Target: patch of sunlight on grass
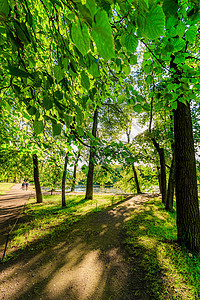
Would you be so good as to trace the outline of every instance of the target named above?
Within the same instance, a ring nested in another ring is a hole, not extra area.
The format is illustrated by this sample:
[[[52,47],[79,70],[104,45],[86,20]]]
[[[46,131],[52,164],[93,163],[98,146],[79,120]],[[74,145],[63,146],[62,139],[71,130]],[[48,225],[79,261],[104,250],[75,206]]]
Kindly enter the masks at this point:
[[[146,236],[142,236],[141,238],[140,236],[138,240],[139,244],[140,244],[145,247],[145,248],[152,249],[156,247],[157,240],[154,238],[153,238]]]
[[[146,227],[144,225],[140,225],[139,228],[139,229],[144,231],[145,229],[146,231]]]
[[[0,183],[0,192],[9,191],[14,184],[15,183]]]
[[[165,245],[162,244],[157,246],[157,258],[160,264],[160,265],[165,267],[165,272],[169,273],[168,274],[168,281],[169,285],[173,286],[173,287],[176,292],[176,296],[181,298],[179,299],[186,299],[191,300],[195,299],[195,292],[191,284],[187,282],[186,274],[187,274],[189,270],[187,270],[187,264],[183,265],[182,264],[181,270],[177,269],[177,265],[175,264],[174,263],[173,259],[169,254],[169,250],[171,249],[166,249]],[[184,259],[180,253],[178,253],[179,259],[180,260]]]
[[[43,203],[35,203],[35,199],[30,199],[25,211],[25,216],[20,219],[20,222],[17,227],[13,232],[10,244],[10,255],[16,249],[22,249],[26,246],[34,242],[38,243],[37,247],[45,248],[49,240],[52,241],[58,237],[62,232],[69,231],[72,224],[80,220],[89,213],[96,213],[101,210],[122,200],[122,196],[102,195],[95,195],[94,200],[86,200],[83,195],[66,195],[66,208],[61,208],[61,195],[45,195]]]
[[[200,254],[196,255],[191,253],[186,249],[179,246],[176,242],[177,237],[176,220],[176,215],[175,211],[172,213],[166,212],[160,198],[156,198],[149,201],[143,205],[143,209],[138,209],[133,215],[131,220],[127,222],[124,228],[126,232],[125,244],[129,254],[135,257],[139,257],[141,266],[146,274],[146,281],[152,297],[153,298],[161,300],[170,299],[181,299],[188,300],[200,299]]]

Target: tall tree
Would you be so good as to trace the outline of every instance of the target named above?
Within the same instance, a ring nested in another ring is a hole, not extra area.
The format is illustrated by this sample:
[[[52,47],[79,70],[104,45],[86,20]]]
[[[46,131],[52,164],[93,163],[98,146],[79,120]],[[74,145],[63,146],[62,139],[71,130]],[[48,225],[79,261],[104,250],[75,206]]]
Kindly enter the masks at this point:
[[[63,208],[66,207],[65,192],[66,177],[67,171],[67,166],[69,158],[68,157],[69,153],[66,153],[65,157],[64,166],[63,174],[62,179],[62,206]]]
[[[39,173],[38,160],[37,154],[33,154],[33,164],[34,176],[34,180],[36,195],[37,203],[42,203],[43,201],[43,199],[41,189],[39,177]]]
[[[167,195],[166,180],[166,168],[165,157],[164,148],[160,147],[159,143],[156,141],[154,137],[151,137],[152,142],[158,153],[160,162],[160,170],[161,168],[160,177],[161,190],[162,198],[162,203],[165,204],[166,202]]]
[[[176,172],[175,176],[176,182],[176,191],[177,213],[177,218],[178,240],[181,244],[185,244],[189,248],[193,250],[199,250],[200,234],[200,229],[199,206],[197,186],[196,168],[194,147],[191,116],[190,110],[189,103],[185,104],[179,101],[178,102],[178,106],[174,113],[175,146],[175,154]]]
[[[197,251],[199,250],[200,240],[200,226],[199,205],[197,187],[196,167],[194,146],[191,115],[190,108],[190,102],[193,97],[189,84],[190,80],[186,73],[191,72],[190,76],[195,76],[194,69],[190,66],[183,68],[182,64],[179,59],[181,53],[184,57],[193,54],[192,47],[196,39],[197,27],[196,27],[198,19],[195,19],[195,15],[199,8],[199,4],[194,1],[188,10],[186,14],[182,12],[183,19],[190,20],[190,26],[186,32],[184,27],[184,31],[180,33],[178,38],[174,37],[175,42],[177,43],[177,39],[181,39],[180,34],[182,37],[182,42],[183,44],[176,53],[171,55],[170,70],[173,71],[172,83],[182,87],[177,94],[176,104],[176,108],[174,111],[174,125],[175,147],[175,159],[176,171],[175,175],[176,187],[177,215],[177,220],[178,240],[181,244],[185,244],[189,249]],[[184,9],[182,5],[180,9]],[[187,78],[186,82],[183,78]],[[177,11],[177,15],[178,17],[178,9]],[[177,17],[177,23],[179,25]]]
[[[95,153],[95,149],[93,144],[91,144],[90,152],[89,157],[89,164],[87,178],[86,192],[85,199],[93,199],[93,183],[94,167]],[[98,108],[96,108],[94,112],[93,120],[92,135],[95,139],[97,131],[98,117]]]
[[[74,192],[75,188],[77,172],[77,168],[79,159],[81,155],[81,150],[79,149],[76,157],[74,162],[73,175],[72,179],[71,192]]]

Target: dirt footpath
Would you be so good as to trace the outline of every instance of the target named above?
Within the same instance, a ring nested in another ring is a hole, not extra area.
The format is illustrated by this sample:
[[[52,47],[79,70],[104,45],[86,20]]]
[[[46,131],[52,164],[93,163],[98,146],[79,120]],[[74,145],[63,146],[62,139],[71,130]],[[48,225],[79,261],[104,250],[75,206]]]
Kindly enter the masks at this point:
[[[149,198],[143,195],[134,197],[105,211],[99,213],[93,214],[72,226],[72,230],[64,235],[56,245],[42,251],[38,252],[33,249],[33,251],[18,257],[15,261],[10,261],[0,266],[0,299],[8,300],[23,299],[59,300],[63,299],[72,300],[127,300],[136,299],[141,300],[152,299],[147,293],[145,289],[145,274],[137,260],[130,262],[122,244],[121,243],[123,235],[122,227],[125,221],[129,219],[136,207],[149,200]]]
[[[5,194],[0,196],[0,260],[2,257],[3,253],[7,236],[7,235],[16,221],[16,220],[20,214],[23,210],[24,206],[27,202],[29,198],[33,193],[32,191],[28,190],[22,190],[21,188],[21,184],[17,184],[12,187],[10,191]]]

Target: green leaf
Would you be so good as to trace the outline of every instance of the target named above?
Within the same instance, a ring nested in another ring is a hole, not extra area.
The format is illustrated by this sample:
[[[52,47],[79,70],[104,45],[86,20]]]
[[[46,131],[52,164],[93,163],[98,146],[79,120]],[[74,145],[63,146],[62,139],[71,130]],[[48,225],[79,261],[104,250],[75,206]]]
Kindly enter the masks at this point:
[[[170,103],[170,104],[172,108],[172,109],[176,110],[177,108],[177,101],[173,102]]]
[[[82,125],[84,116],[81,110],[77,105],[76,107],[76,113],[77,111],[76,119],[78,126],[81,126]]]
[[[173,16],[170,16],[167,20],[166,24],[166,28],[169,29],[170,29],[177,24],[177,18]]]
[[[148,75],[146,79],[146,81],[149,85],[150,84],[153,82],[153,77],[150,75]]]
[[[166,16],[175,16],[177,15],[178,5],[176,0],[164,0],[163,4],[162,8],[163,6],[163,10]]]
[[[85,71],[82,71],[81,76],[81,83],[83,87],[87,90],[91,89],[90,88],[90,81],[88,76]]]
[[[52,108],[53,107],[52,98],[52,97],[46,94],[46,95],[43,96],[43,104],[44,108],[48,110]]]
[[[170,43],[167,43],[164,49],[165,49],[165,51],[169,52],[173,52],[174,48],[174,45]]]
[[[144,1],[148,9],[149,7],[149,0],[143,0],[143,3]]]
[[[91,75],[95,77],[99,77],[100,75],[100,73],[98,63],[96,59],[94,57],[90,56],[89,58],[90,62],[90,65],[88,71]]]
[[[26,45],[28,45],[30,43],[30,39],[28,31],[26,25],[23,23],[20,24],[20,23],[16,21],[15,20],[14,25],[16,32],[17,37]]]
[[[31,76],[31,74],[22,70],[18,69],[17,67],[11,66],[9,65],[8,67],[10,74],[14,76],[23,77],[27,78]]]
[[[62,3],[58,0],[49,0],[54,4],[56,4],[62,8]]]
[[[143,68],[145,73],[148,74],[152,71],[153,68],[151,64],[146,64]]]
[[[124,102],[125,98],[125,96],[123,95],[118,95],[117,99],[117,103],[120,104],[122,104]]]
[[[114,46],[114,41],[113,39],[111,27],[108,18],[107,13],[104,11],[98,10],[98,11],[95,15],[93,24],[92,25],[92,36],[95,42],[100,55],[105,59],[107,60],[115,57]]]
[[[67,57],[64,57],[62,60],[62,62],[63,66],[66,71],[68,70],[69,61]]]
[[[78,19],[76,23],[72,23],[71,33],[72,37],[72,39],[77,48],[82,54],[84,56],[86,55],[90,48],[90,39],[88,31],[88,29],[85,23],[80,24],[80,23]]]
[[[144,96],[138,95],[136,96],[137,102],[143,103],[145,101],[143,97]]]
[[[40,87],[42,83],[42,81],[40,77],[39,76],[39,72],[35,72],[31,75],[31,79],[33,83],[34,88],[35,87]]]
[[[36,134],[38,134],[42,133],[44,128],[43,121],[39,120],[41,121],[34,121],[33,123],[33,127]]]
[[[76,127],[77,131],[79,136],[84,136],[84,130],[80,127]]]
[[[132,53],[134,53],[135,52],[138,45],[138,38],[133,34],[126,34],[125,38],[124,39],[124,44],[127,50],[131,52]]]
[[[142,106],[140,104],[136,104],[133,108],[135,112],[140,113],[142,110]]]
[[[73,117],[68,115],[65,115],[64,117],[66,126],[69,128],[73,120]]]
[[[88,172],[89,168],[88,166],[84,165],[81,167],[82,172],[86,174]]]
[[[196,39],[197,32],[197,28],[194,26],[190,26],[185,35],[186,40],[190,42],[190,43],[194,43]]]
[[[144,103],[143,108],[144,110],[148,112],[149,110],[150,112],[151,108],[149,104],[148,103]]]
[[[95,1],[93,0],[86,0],[86,6],[89,10],[91,14],[91,15],[93,18],[95,14],[97,9],[96,6]]]
[[[176,38],[173,44],[174,46],[174,51],[176,52],[182,50],[182,49],[185,45],[185,41],[181,38],[177,38],[177,40]]]
[[[93,19],[91,15],[90,10],[85,6],[87,5],[78,4],[77,6],[80,13],[81,16],[82,14],[82,19],[84,19],[88,22],[87,23],[91,25],[92,23],[92,19]]]
[[[122,68],[123,71],[126,75],[127,76],[130,74],[131,70],[130,66],[128,65],[123,65]]]
[[[29,106],[28,105],[27,110],[30,115],[35,115],[37,110],[36,109],[34,106]]]
[[[63,92],[58,90],[54,92],[54,95],[57,100],[62,100],[63,98]]]
[[[136,100],[134,96],[133,95],[130,99],[130,103],[131,105],[135,105],[136,104]]]
[[[144,21],[144,28],[143,30],[146,36],[151,39],[155,39],[161,36],[164,36],[165,34],[164,30],[165,22],[165,16],[162,9],[159,5],[154,5],[149,12],[146,17]]]
[[[175,28],[176,27],[171,27],[170,32],[170,37],[176,37],[177,36],[177,32]]]
[[[7,17],[9,13],[9,5],[8,0],[0,0],[0,14],[3,14]]]
[[[177,35],[181,38],[181,36],[182,38],[185,32],[185,27],[184,22],[183,24],[182,22],[178,24],[176,30]]]
[[[183,63],[185,63],[185,58],[181,53],[179,54],[178,54],[175,56],[174,63],[178,64]]]
[[[32,27],[33,23],[33,18],[31,14],[32,13],[27,12],[26,14],[26,18],[29,25]]]
[[[132,54],[130,57],[129,61],[131,65],[133,65],[137,64],[137,56]]]
[[[53,123],[52,122],[53,134],[54,138],[55,136],[60,135],[62,127],[61,128],[61,124]]]
[[[55,67],[54,65],[54,74],[57,81],[58,82],[60,82],[64,77],[64,72],[62,68],[60,66],[56,65]]]

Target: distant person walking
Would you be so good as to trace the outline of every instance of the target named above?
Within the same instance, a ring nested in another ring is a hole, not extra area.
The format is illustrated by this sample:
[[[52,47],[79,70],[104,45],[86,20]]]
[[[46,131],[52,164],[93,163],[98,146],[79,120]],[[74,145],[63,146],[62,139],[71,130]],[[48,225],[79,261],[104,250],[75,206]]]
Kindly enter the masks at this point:
[[[23,189],[24,191],[25,187],[25,182],[23,181],[21,189]]]
[[[28,181],[25,182],[26,190],[28,190],[29,183],[28,182]]]

